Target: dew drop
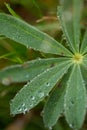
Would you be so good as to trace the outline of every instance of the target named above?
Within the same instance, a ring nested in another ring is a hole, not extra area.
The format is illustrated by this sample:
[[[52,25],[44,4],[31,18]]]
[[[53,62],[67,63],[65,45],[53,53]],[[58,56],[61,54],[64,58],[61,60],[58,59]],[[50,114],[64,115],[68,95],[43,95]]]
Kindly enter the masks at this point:
[[[31,96],[31,100],[35,100],[35,97],[33,96]]]
[[[23,107],[26,105],[23,103],[22,106]]]
[[[52,127],[49,127],[49,130],[52,130]]]
[[[65,71],[65,74],[69,73],[67,72],[69,71]]]
[[[41,118],[42,116],[43,118],[44,112],[43,110],[40,114]]]
[[[22,110],[22,108],[19,108],[18,111],[21,112]]]
[[[27,73],[26,78],[29,78],[29,75]]]
[[[70,124],[69,125],[72,129],[72,124]]]
[[[71,101],[71,105],[74,105],[74,101]]]
[[[30,107],[34,106],[32,105],[34,104],[30,104]]]
[[[47,86],[50,86],[50,83],[46,83]]]
[[[12,81],[10,77],[2,79],[2,84],[7,86],[11,84],[11,80]]]
[[[40,56],[39,58],[38,56],[38,60],[41,60]]]
[[[49,93],[47,93],[46,96],[49,96]]]
[[[50,67],[54,67],[55,65],[53,62],[50,66]]]
[[[39,95],[40,98],[44,97],[44,92],[40,92]]]
[[[49,69],[48,67],[46,71],[49,71]]]
[[[73,128],[72,124],[69,124],[70,128]]]
[[[23,112],[23,114],[27,114],[26,113],[28,110],[26,107]]]

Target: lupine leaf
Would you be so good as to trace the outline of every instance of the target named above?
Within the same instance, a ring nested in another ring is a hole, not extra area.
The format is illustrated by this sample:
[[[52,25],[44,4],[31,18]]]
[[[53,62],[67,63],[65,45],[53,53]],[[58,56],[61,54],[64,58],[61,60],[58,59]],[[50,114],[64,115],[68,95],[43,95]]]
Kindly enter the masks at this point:
[[[80,37],[80,22],[81,12],[82,4],[82,0],[78,1],[80,0],[71,0],[68,9],[64,9],[63,7],[59,7],[58,10],[58,16],[60,17],[58,17],[60,21],[63,31],[67,39],[68,43],[71,48],[72,51],[74,52],[78,51],[77,52],[79,51]],[[72,8],[72,13],[71,11]]]
[[[67,14],[66,15],[64,14],[63,13],[62,7],[58,7],[58,12],[57,10],[58,14],[58,17],[62,27],[63,32],[67,39],[68,43],[74,53],[75,51],[75,49],[72,44],[74,43],[74,40],[73,36],[72,27],[71,21],[67,21],[67,19],[65,18]],[[71,15],[71,14],[70,13],[70,15]]]
[[[81,70],[83,77],[86,88],[87,90],[87,65],[83,64],[81,66]]]
[[[6,36],[6,37],[11,39],[24,45],[28,48],[30,48],[41,51],[47,53],[57,54],[62,55],[62,54],[65,55],[70,56],[71,54],[71,52],[69,51],[63,46],[51,37],[44,33],[39,31],[39,30],[23,21],[19,19],[12,16],[6,14],[0,13],[0,32],[1,34]],[[9,28],[9,32],[8,30]]]
[[[43,112],[43,118],[45,125],[45,126],[50,127],[51,127],[56,124],[57,121],[59,117],[60,117],[64,110],[64,98],[65,94],[66,84],[68,78],[70,74],[70,72],[66,73],[68,74],[65,74],[58,86],[52,93],[48,99],[47,103],[45,105]]]
[[[45,71],[45,70],[50,68],[56,65],[57,64],[59,64],[69,59],[67,58],[51,58],[47,59],[38,59],[26,62],[21,65],[14,65],[6,68],[0,71],[0,82],[4,84],[4,85],[8,84],[7,85],[14,82],[24,82],[29,81],[35,77],[39,74]]]
[[[72,72],[69,79],[67,83],[67,87],[66,91],[65,100],[64,104],[65,114],[66,119],[70,126],[71,127],[74,129],[78,129],[76,130],[80,129],[80,128],[82,125],[85,117],[86,109],[86,91],[85,86],[81,72],[80,67],[79,65],[75,65],[72,70]]]
[[[80,52],[83,54],[87,52],[87,30],[86,30],[82,43]]]
[[[83,77],[83,78],[87,89],[87,57],[86,59],[87,55],[85,55],[83,64],[81,64],[81,69]]]
[[[80,29],[81,29],[80,25],[81,13],[83,5],[83,0],[78,1],[80,0],[73,0],[73,26],[72,24],[73,28],[74,39],[74,43],[72,44],[76,44],[73,46],[75,47],[77,51],[79,51],[80,39],[81,34],[80,33]]]
[[[10,6],[9,4],[5,3],[6,6],[8,10],[12,15],[16,17],[21,18]]]
[[[11,113],[13,114],[24,113],[29,110],[35,106],[50,92],[53,87],[57,82],[64,74],[70,66],[70,62],[68,61],[69,62],[65,62],[53,67],[54,68],[51,68],[47,70],[41,74],[39,75],[30,82],[23,87],[23,89],[21,89],[17,95],[16,95],[11,104]]]
[[[64,96],[65,92],[64,94],[64,88],[60,87],[62,88],[56,88],[51,95],[46,104],[44,108],[43,114],[44,112],[43,116],[44,122],[47,127],[51,127],[56,123],[58,119],[61,115],[63,113],[64,107],[63,108],[64,104]]]

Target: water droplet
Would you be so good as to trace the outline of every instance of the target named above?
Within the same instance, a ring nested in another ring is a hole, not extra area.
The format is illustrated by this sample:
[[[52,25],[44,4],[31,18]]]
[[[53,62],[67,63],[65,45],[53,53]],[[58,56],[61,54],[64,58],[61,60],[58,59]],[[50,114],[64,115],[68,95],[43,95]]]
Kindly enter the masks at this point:
[[[30,104],[30,107],[33,107],[33,104]]]
[[[31,96],[31,100],[35,100],[35,97],[33,96]]]
[[[74,105],[74,101],[71,101],[71,105]]]
[[[27,114],[26,113],[28,110],[26,107],[23,112],[23,114]]]
[[[47,86],[50,86],[50,83],[46,83]]]
[[[72,124],[69,124],[70,128],[73,128]]]
[[[44,97],[44,92],[40,92],[39,95],[40,98]]]
[[[19,108],[18,111],[21,112],[22,110],[22,108]]]
[[[50,66],[50,67],[54,67],[55,65],[53,62]]]
[[[69,73],[67,72],[69,71],[65,71],[65,74]]]
[[[49,127],[49,130],[52,130],[52,127]]]
[[[43,110],[40,114],[43,118],[44,112],[44,111]]]
[[[46,71],[49,71],[49,68],[47,68]]]
[[[29,75],[27,73],[26,78],[29,78]]]
[[[47,93],[46,96],[49,96],[49,93]]]
[[[41,58],[39,57],[36,59],[41,60]]]
[[[23,107],[26,105],[23,103],[22,106]]]
[[[12,81],[10,77],[2,79],[2,84],[7,86],[11,84],[11,80]]]

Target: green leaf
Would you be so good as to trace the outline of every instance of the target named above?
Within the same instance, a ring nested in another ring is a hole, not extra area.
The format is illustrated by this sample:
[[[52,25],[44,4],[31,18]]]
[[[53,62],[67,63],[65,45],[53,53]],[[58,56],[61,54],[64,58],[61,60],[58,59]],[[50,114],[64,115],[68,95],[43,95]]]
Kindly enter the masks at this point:
[[[83,54],[87,52],[87,30],[86,30],[82,43],[80,52]]]
[[[66,75],[64,75],[63,79],[62,79],[60,83],[59,81],[59,87],[56,88],[52,93],[48,99],[47,103],[45,105],[43,112],[43,118],[44,122],[47,127],[51,127],[56,124],[57,121],[59,117],[60,117],[64,110],[64,98],[65,94],[66,84],[68,78],[70,74],[69,71]]]
[[[44,99],[51,90],[53,87],[57,82],[66,72],[70,66],[71,65],[69,61],[61,63],[59,65],[55,66],[52,68],[48,69],[41,74],[36,77],[30,82],[23,87],[23,89],[21,89],[17,95],[16,95],[11,104],[11,113],[13,114],[24,113],[32,108],[37,105],[40,101]]]
[[[21,65],[15,65],[8,67],[7,67],[4,69],[0,71],[0,82],[4,84],[5,85],[9,85],[10,83],[17,82],[24,82],[29,81],[35,77],[39,74],[45,71],[45,70],[55,66],[56,65],[61,63],[67,60],[69,60],[69,58],[50,58],[48,59],[38,59],[26,62]]]
[[[83,77],[86,87],[87,90],[87,57],[86,59],[87,55],[85,55],[83,64],[81,64],[81,70]]]
[[[75,52],[79,52],[80,38],[80,20],[81,14],[82,4],[82,0],[71,0],[70,2],[70,6],[69,4],[68,8],[59,7],[58,10],[58,17],[62,27],[64,33],[67,39],[68,43],[71,48],[72,51]],[[72,13],[71,11],[72,8]]]
[[[64,54],[62,55],[70,56],[72,53],[69,51],[63,46],[55,40],[46,34],[42,32],[39,31],[39,30],[23,21],[19,19],[12,16],[1,13],[0,14],[0,32],[1,34],[6,36],[6,37],[11,39],[24,45],[28,48],[30,48],[41,51],[47,53],[49,53],[61,55]],[[8,30],[9,28],[9,32]]]
[[[66,92],[64,104],[65,114],[66,119],[70,126],[71,127],[74,129],[79,130],[82,125],[85,117],[86,111],[86,91],[85,86],[81,72],[80,67],[79,65],[75,65],[72,70],[72,72],[69,79],[67,83],[67,87]]]
[[[16,12],[11,8],[9,4],[5,3],[6,6],[8,10],[12,15],[16,17],[21,18],[17,13],[16,15]]]
[[[62,112],[63,114],[64,106],[63,108],[64,102],[64,95],[65,95],[64,91],[64,87],[62,88],[63,87],[59,88],[56,88],[51,95],[46,104],[43,111],[43,118],[44,122],[47,127],[51,127],[56,124],[56,123],[58,119],[61,115]]]

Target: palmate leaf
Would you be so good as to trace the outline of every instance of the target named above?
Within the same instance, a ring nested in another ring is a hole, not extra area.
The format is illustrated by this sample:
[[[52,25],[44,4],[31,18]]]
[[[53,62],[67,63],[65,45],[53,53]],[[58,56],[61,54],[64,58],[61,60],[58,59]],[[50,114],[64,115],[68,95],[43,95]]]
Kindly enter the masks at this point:
[[[87,65],[82,65],[81,68],[81,70],[83,77],[86,88],[87,90]]]
[[[6,68],[0,71],[0,82],[4,84],[5,85],[9,85],[10,83],[17,82],[24,82],[29,81],[35,77],[39,74],[45,71],[45,70],[50,68],[63,62],[67,60],[69,60],[69,58],[65,58],[61,57],[63,58],[56,58],[42,59],[38,59],[26,62],[21,65],[14,65]]]
[[[6,14],[0,13],[0,32],[1,34],[6,36],[6,37],[11,39],[26,46],[27,48],[31,48],[37,50],[47,53],[49,53],[61,55],[64,54],[62,55],[70,56],[71,54],[71,52],[69,51],[63,46],[55,40],[46,34],[42,32],[41,32],[32,26],[28,24],[22,20],[19,19],[12,16]],[[9,28],[9,32],[8,30]]]
[[[70,47],[73,52],[79,52],[80,38],[80,20],[81,14],[82,2],[84,1],[80,0],[81,1],[77,0],[71,0],[70,3],[70,4],[67,9],[63,7],[59,7],[58,10],[58,17],[62,27],[64,33],[67,39],[68,43]]]
[[[82,43],[81,47],[80,52],[83,54],[87,52],[87,31],[86,29],[85,33]]]
[[[82,76],[81,72],[80,67],[79,65],[74,65],[73,70],[72,68],[72,72],[68,81],[67,86],[65,98],[64,104],[65,114],[66,119],[70,126],[71,127],[74,129],[78,130],[81,127],[85,117],[86,109],[86,104],[87,106],[86,102],[87,98],[86,100],[86,91],[84,82]]]
[[[43,119],[46,127],[50,127],[49,128],[56,124],[56,123],[58,119],[61,115],[63,113],[64,107],[63,108],[64,104],[64,97],[65,93],[64,92],[64,88],[56,88],[53,92],[48,100],[48,101],[45,106],[43,113]]]
[[[47,96],[47,95],[51,90],[53,87],[57,82],[66,72],[70,66],[70,64],[71,66],[70,61],[65,61],[67,62],[63,61],[65,62],[58,64],[60,65],[57,65],[52,68],[48,69],[41,74],[39,75],[30,82],[23,87],[23,89],[21,89],[17,95],[16,95],[11,104],[11,113],[13,114],[24,113],[29,110],[35,106],[42,100],[43,100],[44,97]]]
[[[81,64],[81,70],[83,77],[86,87],[87,90],[87,55],[85,55],[83,64]]]
[[[48,99],[47,103],[45,105],[43,112],[43,118],[45,125],[46,126],[50,128],[51,127],[55,125],[58,119],[61,115],[62,113],[63,115],[64,107],[64,101],[66,86],[67,80],[70,74],[70,72],[67,73],[67,75],[66,73],[59,84],[59,88],[58,86],[52,93]]]
[[[20,18],[21,18],[10,6],[9,4],[5,3],[5,7],[6,6],[8,10],[12,15],[13,16]]]

